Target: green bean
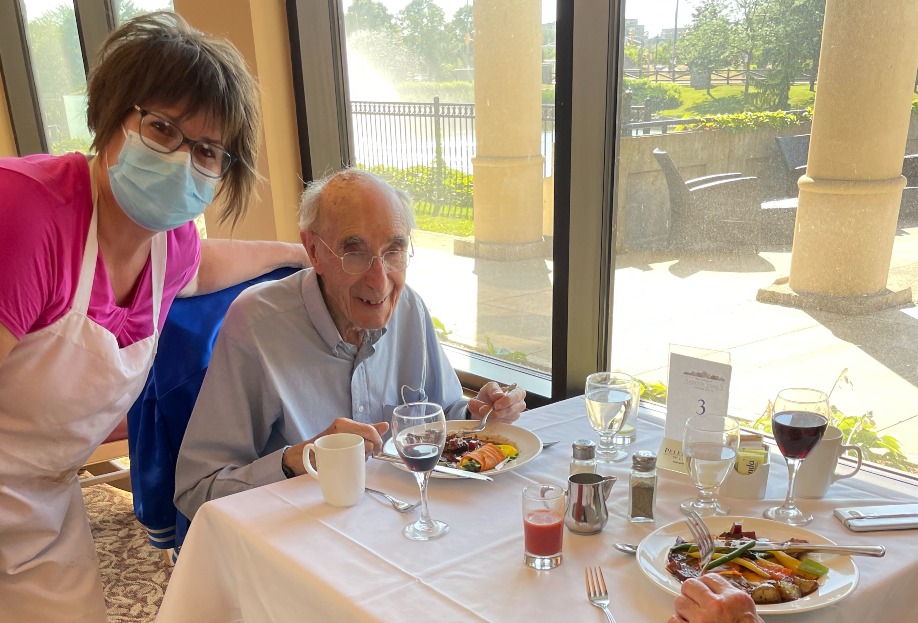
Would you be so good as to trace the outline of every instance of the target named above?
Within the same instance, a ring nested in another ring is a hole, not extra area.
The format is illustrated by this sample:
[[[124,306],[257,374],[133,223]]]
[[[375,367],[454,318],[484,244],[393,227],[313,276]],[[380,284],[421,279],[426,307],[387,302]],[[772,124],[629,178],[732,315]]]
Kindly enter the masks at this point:
[[[711,561],[705,568],[705,571],[709,571],[714,568],[723,564],[731,561],[743,555],[758,543],[755,541],[749,541],[749,542],[726,555]]]

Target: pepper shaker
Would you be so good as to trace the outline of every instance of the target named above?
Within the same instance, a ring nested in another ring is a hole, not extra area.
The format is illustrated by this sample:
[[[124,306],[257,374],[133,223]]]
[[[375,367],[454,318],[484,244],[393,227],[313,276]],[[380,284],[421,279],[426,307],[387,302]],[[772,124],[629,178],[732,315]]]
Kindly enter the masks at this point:
[[[629,506],[628,519],[632,522],[654,522],[657,483],[656,464],[657,457],[655,453],[648,451],[638,451],[633,454],[632,461],[633,461],[629,484]]]
[[[595,443],[590,440],[581,439],[574,442],[572,446],[572,458],[570,464],[570,475],[581,473],[595,473],[596,469],[595,452]]]

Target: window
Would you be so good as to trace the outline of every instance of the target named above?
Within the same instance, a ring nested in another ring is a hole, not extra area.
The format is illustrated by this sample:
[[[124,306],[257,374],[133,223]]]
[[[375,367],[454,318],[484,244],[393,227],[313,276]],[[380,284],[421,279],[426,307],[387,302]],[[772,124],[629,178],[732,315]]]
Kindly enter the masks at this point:
[[[547,379],[552,367],[552,320],[553,150],[555,139],[555,7],[553,3],[458,2],[454,0],[350,0],[342,4],[352,165],[373,171],[415,198],[418,229],[414,234],[415,258],[408,270],[408,282],[426,301],[443,344],[474,352]]]
[[[172,11],[174,8],[172,0],[112,0],[117,17],[118,24],[138,15],[163,10]]]
[[[666,382],[669,344],[731,351],[734,368],[730,394],[730,413],[760,427],[770,423],[763,415],[781,388],[810,387],[830,392],[836,424],[877,463],[914,472],[918,450],[918,354],[918,316],[913,300],[918,288],[918,166],[918,107],[914,86],[918,51],[907,31],[872,14],[867,5],[844,4],[855,13],[825,18],[825,0],[654,0],[625,5],[623,84],[618,179],[611,364],[649,382]],[[901,46],[909,46],[908,63],[890,55]],[[870,65],[895,68],[875,81]],[[882,43],[863,34],[882,31]]]
[[[49,151],[57,155],[71,151],[87,151],[92,139],[86,125],[86,78],[73,4],[66,0],[25,0],[24,6],[34,77],[37,87],[44,130]]]

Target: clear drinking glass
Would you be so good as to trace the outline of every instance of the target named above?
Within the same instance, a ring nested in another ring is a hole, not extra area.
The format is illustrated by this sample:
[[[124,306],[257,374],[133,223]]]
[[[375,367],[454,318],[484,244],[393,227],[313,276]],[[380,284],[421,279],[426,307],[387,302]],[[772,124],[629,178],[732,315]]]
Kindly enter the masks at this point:
[[[627,452],[615,446],[614,437],[621,429],[635,399],[635,381],[630,375],[618,372],[600,372],[588,376],[585,385],[585,398],[588,416],[594,430],[598,432],[600,441],[596,454],[596,461],[601,464],[621,461],[627,457]]]
[[[796,507],[794,501],[794,485],[797,472],[804,459],[820,442],[828,425],[829,411],[828,397],[823,391],[801,388],[783,389],[778,395],[775,401],[772,419],[772,431],[778,446],[787,461],[789,477],[788,491],[785,503],[781,506],[769,508],[762,514],[766,518],[797,526],[808,525],[814,518]]]
[[[527,566],[541,570],[546,570],[554,568],[561,564],[565,506],[564,489],[555,485],[535,484],[523,488],[522,502],[525,548],[524,561]]]
[[[444,447],[446,436],[446,421],[442,408],[438,404],[422,402],[396,406],[392,421],[392,437],[397,451],[407,468],[414,473],[419,485],[422,504],[421,518],[404,529],[404,535],[411,540],[433,540],[446,534],[449,530],[449,526],[443,522],[430,519],[427,490],[430,473],[437,464]]]
[[[723,506],[714,498],[714,492],[723,482],[735,464],[740,438],[740,425],[735,419],[723,416],[705,415],[700,416],[696,415],[687,420],[683,441],[683,452],[690,477],[699,491],[698,498],[685,500],[681,505],[682,513],[689,514],[693,509],[701,516],[727,515],[730,509]]]

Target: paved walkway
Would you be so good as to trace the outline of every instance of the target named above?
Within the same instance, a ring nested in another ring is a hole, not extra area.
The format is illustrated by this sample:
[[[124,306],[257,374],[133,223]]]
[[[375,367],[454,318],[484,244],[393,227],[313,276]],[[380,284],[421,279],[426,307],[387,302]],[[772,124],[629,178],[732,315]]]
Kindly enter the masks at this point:
[[[612,367],[628,371],[647,381],[667,380],[668,350],[670,343],[730,351],[734,367],[730,402],[732,414],[755,420],[781,388],[799,386],[829,390],[841,371],[846,368],[853,387],[838,388],[831,402],[850,416],[873,410],[878,427],[894,426],[886,431],[903,441],[909,454],[918,459],[918,418],[894,425],[918,413],[918,308],[912,307],[853,317],[791,309],[755,302],[756,291],[789,272],[790,252],[783,249],[752,256],[706,256],[680,257],[670,254],[630,254],[618,257],[615,279]],[[529,366],[550,370],[552,261],[540,260],[504,263],[453,256],[451,236],[418,231],[415,256],[408,274],[408,282],[421,293],[435,317],[445,324],[450,340],[486,353],[488,338],[494,347],[523,353]],[[918,227],[907,227],[897,233],[891,272],[891,285],[910,286],[918,297]]]

